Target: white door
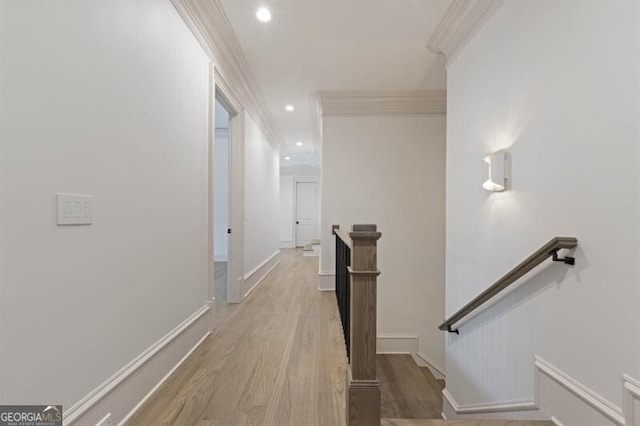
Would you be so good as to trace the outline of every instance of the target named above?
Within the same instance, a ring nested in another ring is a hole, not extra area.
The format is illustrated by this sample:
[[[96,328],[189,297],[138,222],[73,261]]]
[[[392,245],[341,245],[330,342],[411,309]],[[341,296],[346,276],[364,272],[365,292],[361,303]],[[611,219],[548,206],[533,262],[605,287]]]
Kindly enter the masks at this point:
[[[314,182],[296,182],[296,246],[300,247],[306,245],[311,244],[313,240],[319,238],[318,231],[318,183]]]

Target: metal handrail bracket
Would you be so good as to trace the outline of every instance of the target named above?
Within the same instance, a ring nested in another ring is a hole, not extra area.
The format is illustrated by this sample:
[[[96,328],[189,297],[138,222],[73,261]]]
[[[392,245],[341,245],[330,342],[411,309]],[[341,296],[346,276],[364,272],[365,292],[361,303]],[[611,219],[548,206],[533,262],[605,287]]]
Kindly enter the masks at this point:
[[[452,327],[461,320],[466,317],[513,283],[547,259],[551,257],[553,261],[563,262],[569,265],[575,265],[575,258],[567,256],[563,258],[558,258],[558,251],[561,249],[572,249],[578,246],[577,238],[573,237],[554,237],[534,253],[506,274],[491,286],[456,312],[438,327],[441,330],[459,334],[459,329]]]

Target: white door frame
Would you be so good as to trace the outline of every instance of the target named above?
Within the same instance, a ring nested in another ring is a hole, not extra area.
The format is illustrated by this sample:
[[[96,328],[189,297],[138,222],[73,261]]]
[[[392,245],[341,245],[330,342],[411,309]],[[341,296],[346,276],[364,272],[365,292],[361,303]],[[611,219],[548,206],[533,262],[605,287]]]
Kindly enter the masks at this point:
[[[214,158],[215,136],[215,100],[223,105],[229,114],[229,177],[228,226],[232,233],[228,237],[227,292],[227,303],[238,303],[242,301],[242,292],[244,277],[244,142],[245,112],[225,81],[212,64],[213,84],[210,102],[212,106],[211,122],[209,128],[210,133],[209,154],[209,203],[208,272],[207,299],[211,302],[214,298],[214,241],[213,237],[214,227]]]
[[[207,223],[206,227],[207,233],[206,262],[206,286],[205,291],[206,303],[211,307],[215,299],[214,294],[214,212],[214,158],[215,136],[215,92],[216,88],[214,74],[214,66],[211,61],[209,64],[209,96],[208,103],[209,107],[208,120],[207,165]],[[210,309],[209,331],[212,331],[214,326],[213,321],[213,310]]]
[[[321,197],[320,193],[321,189],[320,181],[320,177],[316,176],[295,176],[293,180],[293,184],[292,195],[293,199],[292,203],[293,215],[292,225],[293,233],[292,231],[293,239],[292,244],[294,248],[297,247],[297,228],[296,224],[297,218],[297,183],[318,183],[318,198],[317,202],[318,214],[318,226],[320,226],[320,213],[321,209],[320,207]]]

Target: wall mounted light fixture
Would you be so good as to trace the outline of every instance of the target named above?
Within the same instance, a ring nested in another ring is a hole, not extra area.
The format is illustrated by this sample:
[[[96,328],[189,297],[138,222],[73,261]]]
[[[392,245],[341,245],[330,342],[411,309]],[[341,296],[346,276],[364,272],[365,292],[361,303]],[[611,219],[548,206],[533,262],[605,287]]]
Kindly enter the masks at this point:
[[[508,153],[505,151],[499,151],[484,157],[484,162],[486,163],[485,170],[485,180],[483,184],[483,188],[489,191],[496,192],[505,191],[507,184],[507,167]]]

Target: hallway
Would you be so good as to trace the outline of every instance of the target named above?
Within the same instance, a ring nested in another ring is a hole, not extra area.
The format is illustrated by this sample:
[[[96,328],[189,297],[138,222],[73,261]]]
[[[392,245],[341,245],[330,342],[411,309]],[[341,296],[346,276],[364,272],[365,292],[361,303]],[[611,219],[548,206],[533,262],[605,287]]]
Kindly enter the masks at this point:
[[[501,0],[128,0],[122,1],[0,0],[0,383],[0,419],[16,407],[56,406],[65,425],[340,425],[362,416],[408,426],[402,419],[430,419],[432,425],[478,417],[550,420],[568,426],[640,424],[640,0],[505,1]],[[349,368],[336,301],[336,286],[353,354]],[[375,225],[375,232],[361,230],[353,242],[352,225]],[[315,249],[309,257],[292,247],[303,244]],[[336,243],[334,225],[340,225],[343,245]]]
[[[334,292],[317,292],[318,257],[303,257],[300,249],[281,251],[281,263],[267,276],[262,284],[240,305],[235,305],[211,336],[201,345],[179,370],[130,421],[129,425],[232,425],[236,424],[277,425],[304,425],[309,424],[340,425],[344,423],[344,415],[346,360]]]

